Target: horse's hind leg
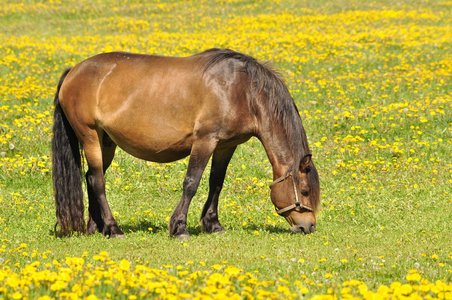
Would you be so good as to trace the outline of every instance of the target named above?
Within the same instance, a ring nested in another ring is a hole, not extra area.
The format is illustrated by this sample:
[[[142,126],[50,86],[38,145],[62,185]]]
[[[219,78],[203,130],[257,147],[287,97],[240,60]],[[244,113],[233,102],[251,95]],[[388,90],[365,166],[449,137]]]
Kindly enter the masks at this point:
[[[201,217],[201,226],[203,231],[207,233],[221,233],[226,231],[220,223],[218,217],[218,207],[219,195],[222,189],[225,176],[228,165],[236,148],[237,147],[233,147],[223,150],[216,149],[213,155],[211,170],[209,182],[209,193],[208,198],[204,206]]]
[[[106,198],[104,173],[110,164],[113,158],[116,145],[112,142],[106,145],[105,143],[105,139],[102,138],[102,145],[99,141],[99,137],[97,136],[96,140],[88,144],[86,142],[84,145],[85,154],[89,168],[86,174],[86,178],[89,200],[89,218],[87,230],[88,234],[92,234],[97,230],[102,232],[104,236],[115,237],[124,237],[124,233],[119,228],[117,223],[112,214]]]
[[[94,234],[96,231],[103,232],[104,226],[104,221],[102,217],[101,207],[99,202],[97,198],[91,185],[88,184],[89,208],[89,215],[87,227],[87,235]],[[116,145],[105,132],[102,139],[102,151],[103,173],[105,177],[105,173],[112,161],[115,153]],[[87,172],[86,178],[88,183],[91,172]]]

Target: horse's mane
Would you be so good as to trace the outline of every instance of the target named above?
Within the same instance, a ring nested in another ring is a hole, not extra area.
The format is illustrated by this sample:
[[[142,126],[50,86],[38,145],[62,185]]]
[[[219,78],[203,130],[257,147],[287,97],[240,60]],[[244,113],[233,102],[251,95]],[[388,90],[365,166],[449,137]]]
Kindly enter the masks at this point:
[[[249,99],[251,108],[256,106],[253,102],[260,101],[259,104],[265,105],[273,121],[281,124],[285,130],[285,134],[290,142],[291,150],[294,156],[294,162],[290,170],[298,170],[301,160],[305,155],[310,154],[307,137],[303,127],[298,110],[291,95],[280,74],[272,68],[266,63],[262,63],[250,56],[227,49],[218,49],[214,48],[206,51],[203,53],[212,53],[204,69],[204,73],[213,66],[225,60],[232,59],[237,60],[243,63],[243,71],[249,76],[249,88],[253,96]],[[313,164],[311,164],[311,172],[308,173],[310,183],[315,184],[318,180],[317,172]],[[313,192],[319,193],[319,188],[311,186]],[[298,182],[298,172],[293,172],[295,180]],[[313,197],[315,200],[319,195]],[[315,206],[316,203],[311,203]]]

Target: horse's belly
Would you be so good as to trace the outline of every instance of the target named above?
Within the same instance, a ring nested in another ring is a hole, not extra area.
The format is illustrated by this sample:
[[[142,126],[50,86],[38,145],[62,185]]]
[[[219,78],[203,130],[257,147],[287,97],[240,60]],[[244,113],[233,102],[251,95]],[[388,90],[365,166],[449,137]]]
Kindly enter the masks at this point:
[[[192,143],[192,134],[183,134],[176,132],[171,132],[167,131],[153,134],[151,130],[146,133],[133,131],[129,133],[126,133],[122,131],[110,132],[107,129],[105,130],[112,140],[122,149],[128,153],[138,158],[149,161],[165,163],[166,162],[170,162],[184,158],[190,154]]]

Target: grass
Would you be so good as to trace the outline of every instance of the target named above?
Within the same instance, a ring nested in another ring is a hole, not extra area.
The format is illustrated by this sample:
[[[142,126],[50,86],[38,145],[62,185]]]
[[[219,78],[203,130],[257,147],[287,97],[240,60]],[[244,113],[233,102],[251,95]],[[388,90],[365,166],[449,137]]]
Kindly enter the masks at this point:
[[[451,297],[452,269],[452,194],[452,110],[451,1],[342,1],[184,1],[129,2],[97,0],[88,2],[51,1],[47,3],[7,1],[0,5],[0,174],[0,298],[91,298],[178,297],[217,297],[310,298],[331,296],[368,298],[372,296]],[[280,70],[298,106],[320,174],[323,206],[318,216],[318,230],[309,236],[291,234],[285,220],[275,214],[270,200],[268,186],[272,172],[263,148],[255,138],[238,148],[230,164],[220,204],[220,219],[228,232],[223,235],[208,235],[201,232],[199,222],[202,206],[207,197],[207,171],[190,208],[188,225],[192,240],[181,241],[170,238],[167,231],[168,220],[180,197],[187,159],[169,164],[158,164],[141,161],[119,151],[107,176],[107,195],[114,214],[127,236],[125,240],[107,240],[98,235],[58,239],[54,237],[55,216],[52,192],[50,148],[53,94],[60,74],[67,67],[100,52],[120,50],[167,55],[186,56],[213,47],[228,47],[271,62]]]

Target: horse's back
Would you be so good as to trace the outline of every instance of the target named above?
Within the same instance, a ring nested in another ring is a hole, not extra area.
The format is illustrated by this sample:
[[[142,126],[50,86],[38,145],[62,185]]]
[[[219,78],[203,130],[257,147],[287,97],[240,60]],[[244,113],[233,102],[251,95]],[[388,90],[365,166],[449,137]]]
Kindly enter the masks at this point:
[[[194,140],[201,138],[205,134],[211,134],[220,140],[229,139],[228,135],[234,135],[230,128],[237,127],[237,122],[244,122],[243,115],[245,106],[236,98],[245,97],[242,89],[232,88],[241,83],[224,79],[231,74],[217,74],[213,76],[205,76],[204,72],[208,54],[179,58],[115,52],[97,55],[80,63],[71,70],[63,84],[60,92],[61,104],[72,124],[79,133],[90,128],[106,132],[115,143],[134,156],[153,161],[168,161],[181,158],[189,154]]]

